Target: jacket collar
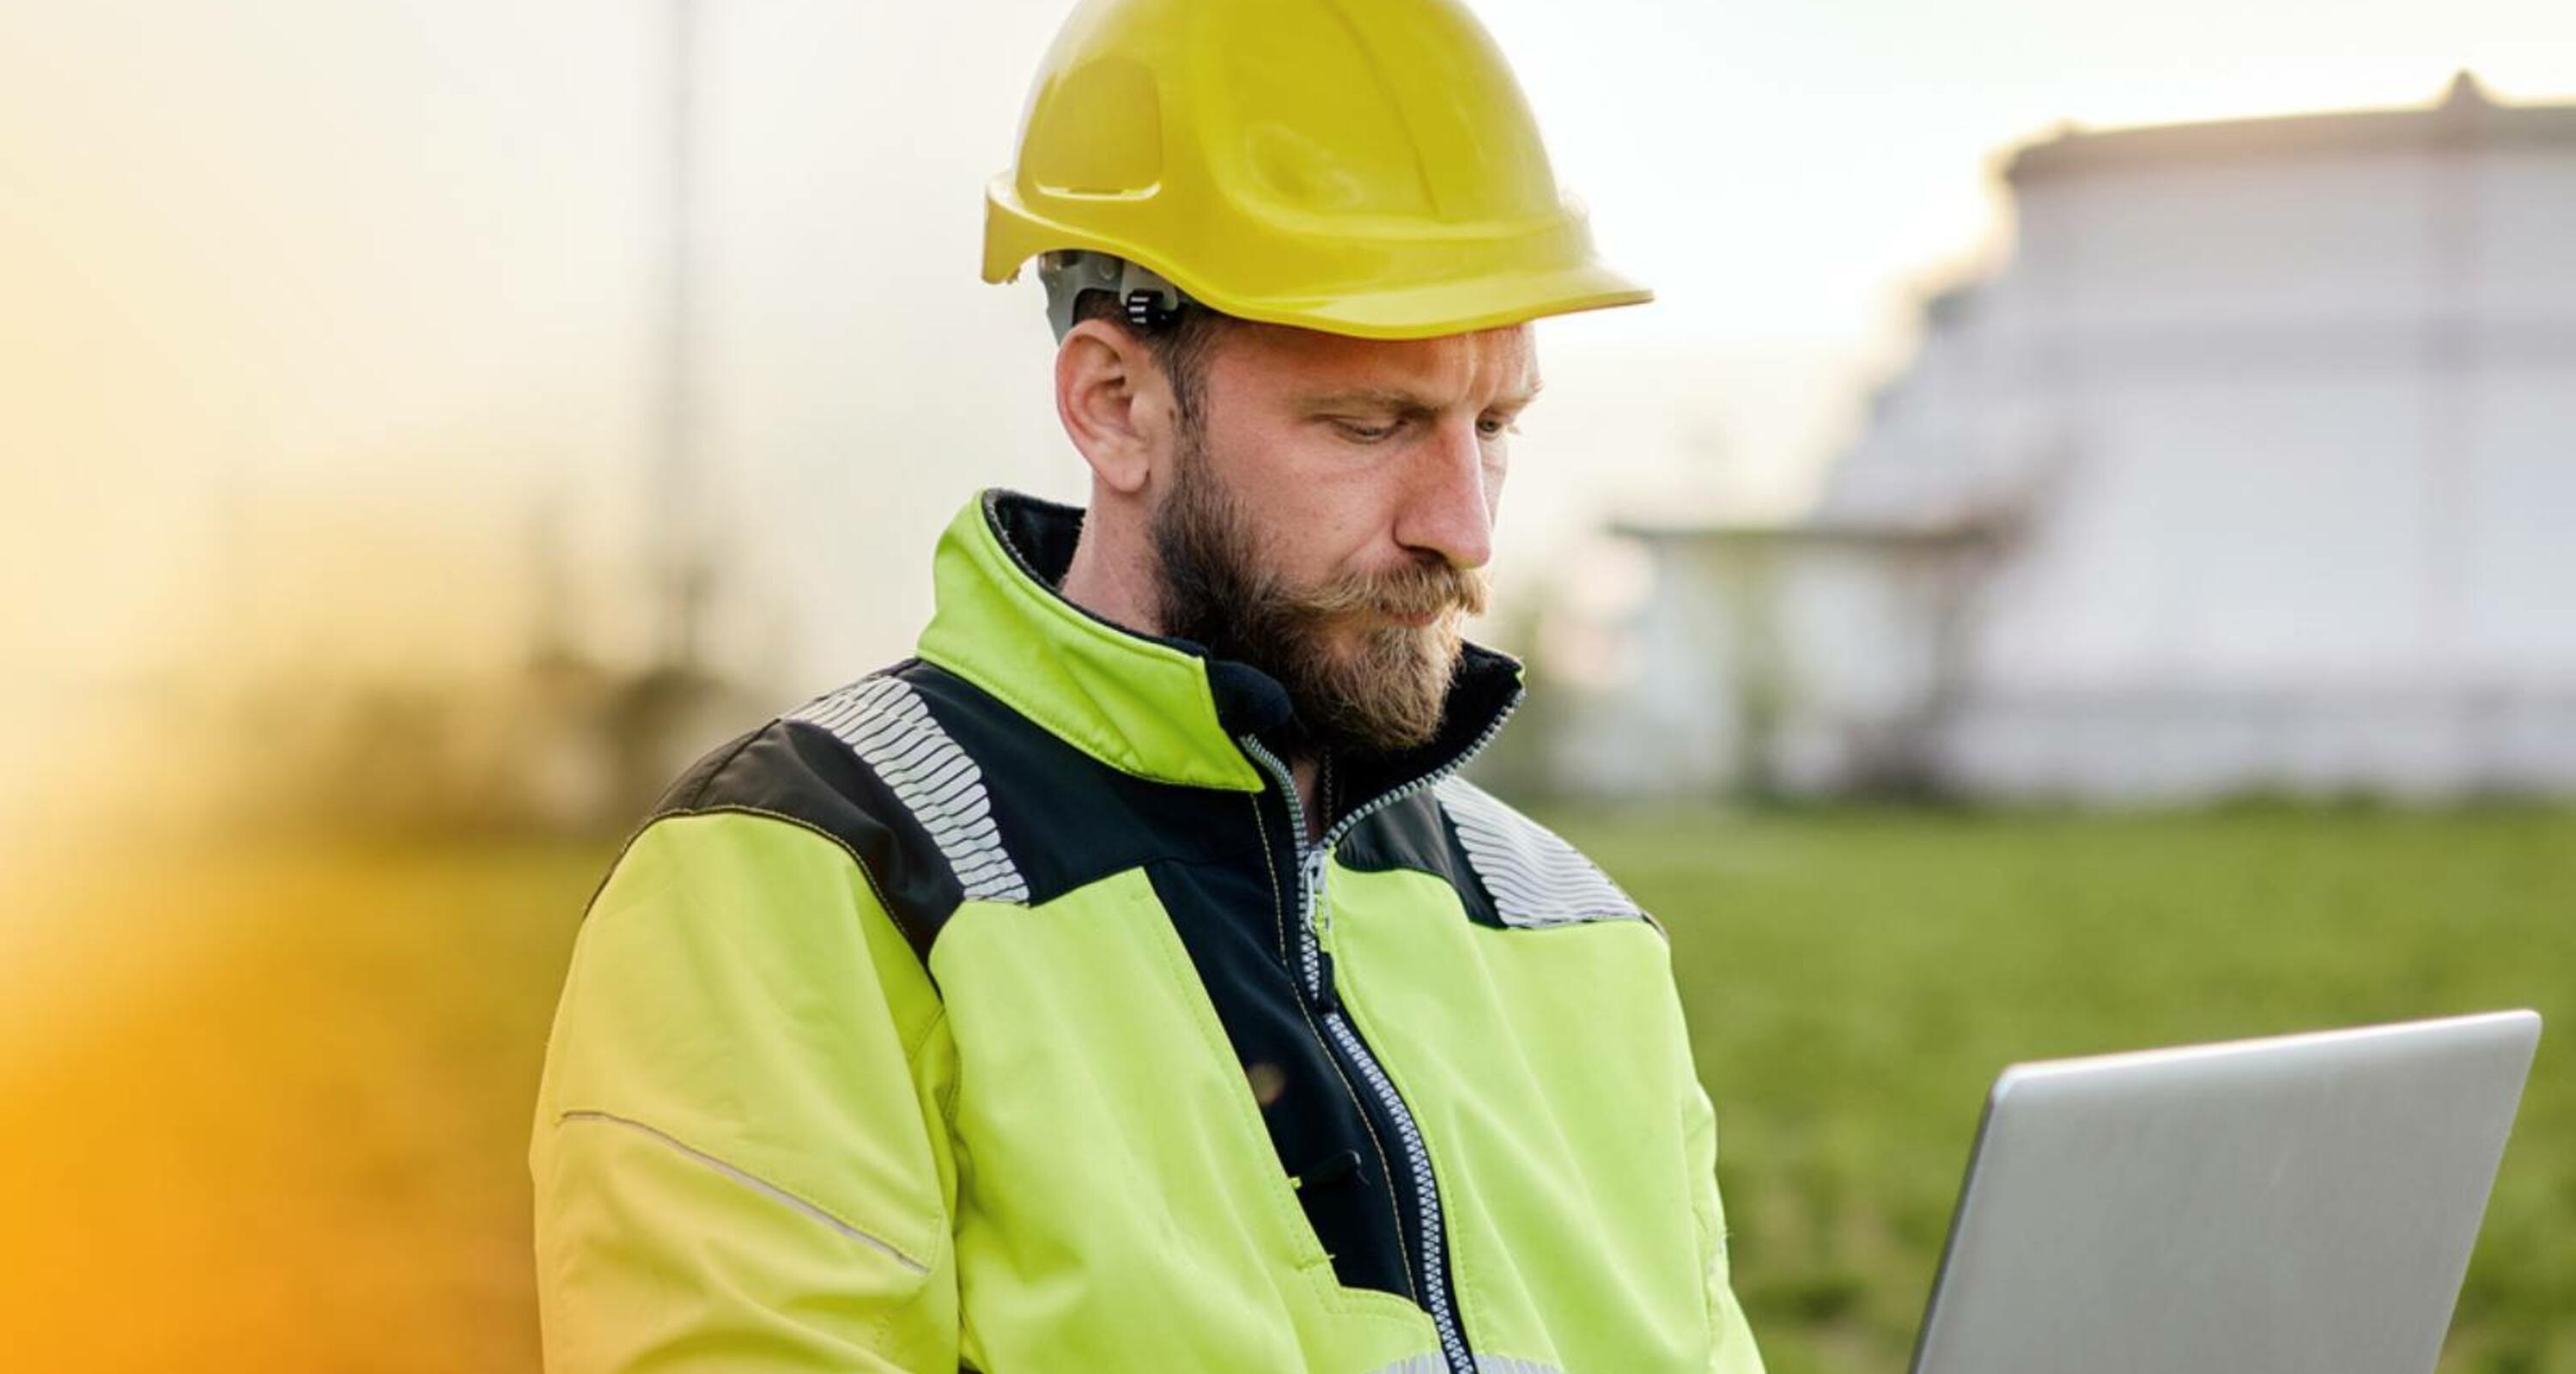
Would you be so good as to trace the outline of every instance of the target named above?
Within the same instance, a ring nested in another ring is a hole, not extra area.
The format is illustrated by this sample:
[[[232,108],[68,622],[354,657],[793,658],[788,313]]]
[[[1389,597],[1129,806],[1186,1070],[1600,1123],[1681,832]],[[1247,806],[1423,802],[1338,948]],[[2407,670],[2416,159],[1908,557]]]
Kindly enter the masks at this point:
[[[1276,680],[1247,664],[1215,657],[1190,640],[1141,634],[1098,617],[1064,598],[1056,589],[1069,566],[1084,511],[994,487],[967,504],[941,535],[934,558],[935,613],[917,645],[920,657],[965,679],[1089,756],[1123,772],[1153,781],[1234,791],[1259,792],[1266,780],[1237,742],[1249,733],[1275,745],[1296,731],[1288,695]],[[1454,675],[1442,728],[1429,744],[1397,756],[1358,762],[1347,795],[1356,800],[1459,765],[1489,739],[1521,695],[1521,664],[1507,656],[1469,644]]]

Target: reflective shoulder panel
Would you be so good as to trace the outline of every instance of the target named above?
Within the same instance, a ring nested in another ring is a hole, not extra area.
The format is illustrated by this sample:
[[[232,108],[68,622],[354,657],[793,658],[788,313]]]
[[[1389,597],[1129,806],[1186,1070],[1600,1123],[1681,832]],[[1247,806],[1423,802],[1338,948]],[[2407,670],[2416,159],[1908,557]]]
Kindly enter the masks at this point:
[[[1477,1374],[1563,1374],[1555,1366],[1519,1359],[1478,1354],[1474,1358]],[[1372,1370],[1369,1374],[1444,1374],[1447,1367],[1444,1358],[1436,1353],[1418,1355]]]
[[[888,788],[932,839],[953,871],[966,899],[1027,903],[1030,889],[1001,842],[981,769],[939,724],[913,686],[898,677],[878,673],[795,708],[784,717],[821,727],[849,747]]]
[[[1475,1357],[1478,1374],[1563,1374],[1556,1366],[1520,1359],[1479,1354]]]
[[[1590,920],[1647,919],[1646,914],[1602,871],[1566,841],[1473,784],[1453,776],[1434,789],[1473,871],[1488,893],[1496,913],[1507,926],[1543,926]]]

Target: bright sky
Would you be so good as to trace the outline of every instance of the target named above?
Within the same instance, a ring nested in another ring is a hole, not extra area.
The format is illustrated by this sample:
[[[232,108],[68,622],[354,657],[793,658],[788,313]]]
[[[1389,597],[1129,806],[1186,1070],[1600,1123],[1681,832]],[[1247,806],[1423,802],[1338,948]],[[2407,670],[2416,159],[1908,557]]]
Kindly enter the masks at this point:
[[[386,672],[515,652],[527,621],[533,505],[547,498],[576,560],[582,624],[606,651],[632,650],[643,623],[632,565],[654,379],[661,0],[263,0],[88,0],[0,6],[0,471],[9,486],[0,636],[25,663],[193,669],[221,655],[268,669],[347,657]],[[1866,384],[1903,356],[1911,287],[2000,239],[1994,154],[2065,119],[2104,125],[2434,99],[2462,66],[2508,101],[2576,98],[2576,6],[2561,0],[2170,0],[2154,6],[2019,0],[1903,4],[1840,0],[1487,0],[1477,7],[1519,69],[1567,185],[1588,201],[1604,252],[1662,293],[1656,305],[1549,323],[1541,334],[1550,390],[1525,427],[1498,568],[1507,585],[1615,509],[1722,499],[1748,510],[1792,507],[1848,430]],[[929,539],[973,487],[995,481],[1078,497],[1077,465],[1053,423],[1035,285],[987,288],[974,277],[981,182],[1005,163],[1029,75],[1064,9],[1056,0],[957,0],[907,5],[771,0],[708,5],[703,73],[709,509],[738,555],[725,653],[776,653],[797,683],[836,681],[903,652],[926,607]]]

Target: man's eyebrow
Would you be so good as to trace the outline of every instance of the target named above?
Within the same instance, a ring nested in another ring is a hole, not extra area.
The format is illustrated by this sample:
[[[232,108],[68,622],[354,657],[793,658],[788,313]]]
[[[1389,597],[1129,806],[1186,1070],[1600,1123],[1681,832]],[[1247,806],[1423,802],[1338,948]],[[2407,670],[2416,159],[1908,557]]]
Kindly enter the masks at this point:
[[[1297,399],[1300,409],[1317,413],[1341,410],[1387,411],[1403,414],[1421,414],[1434,412],[1436,408],[1423,398],[1399,388],[1375,387],[1356,387],[1328,392],[1308,394]]]
[[[1298,397],[1296,404],[1300,409],[1314,414],[1342,410],[1382,411],[1405,415],[1435,414],[1440,408],[1428,400],[1401,388],[1379,387],[1356,387]],[[1497,398],[1496,407],[1513,410],[1525,407],[1538,395],[1542,384],[1533,382],[1526,390]]]

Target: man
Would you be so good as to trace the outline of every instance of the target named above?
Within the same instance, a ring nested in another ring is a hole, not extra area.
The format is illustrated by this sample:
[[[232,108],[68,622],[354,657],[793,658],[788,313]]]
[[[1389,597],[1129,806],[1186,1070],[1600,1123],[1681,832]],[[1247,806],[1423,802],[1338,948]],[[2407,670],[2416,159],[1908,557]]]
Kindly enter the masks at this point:
[[[1093,481],[1085,510],[992,490],[960,512],[936,550],[937,609],[914,657],[790,711],[700,760],[629,842],[587,913],[550,1042],[531,1152],[546,1358],[557,1374],[700,1370],[1328,1374],[1743,1374],[1761,1367],[1729,1284],[1710,1105],[1696,1080],[1660,928],[1575,850],[1458,775],[1522,696],[1518,664],[1460,640],[1459,619],[1479,609],[1512,420],[1539,389],[1529,319],[1648,297],[1594,260],[1581,216],[1561,201],[1511,75],[1474,21],[1448,0],[1099,0],[1070,19],[1034,90],[1015,170],[989,194],[986,277],[1001,280],[1038,255],[1056,331],[1055,400]]]

